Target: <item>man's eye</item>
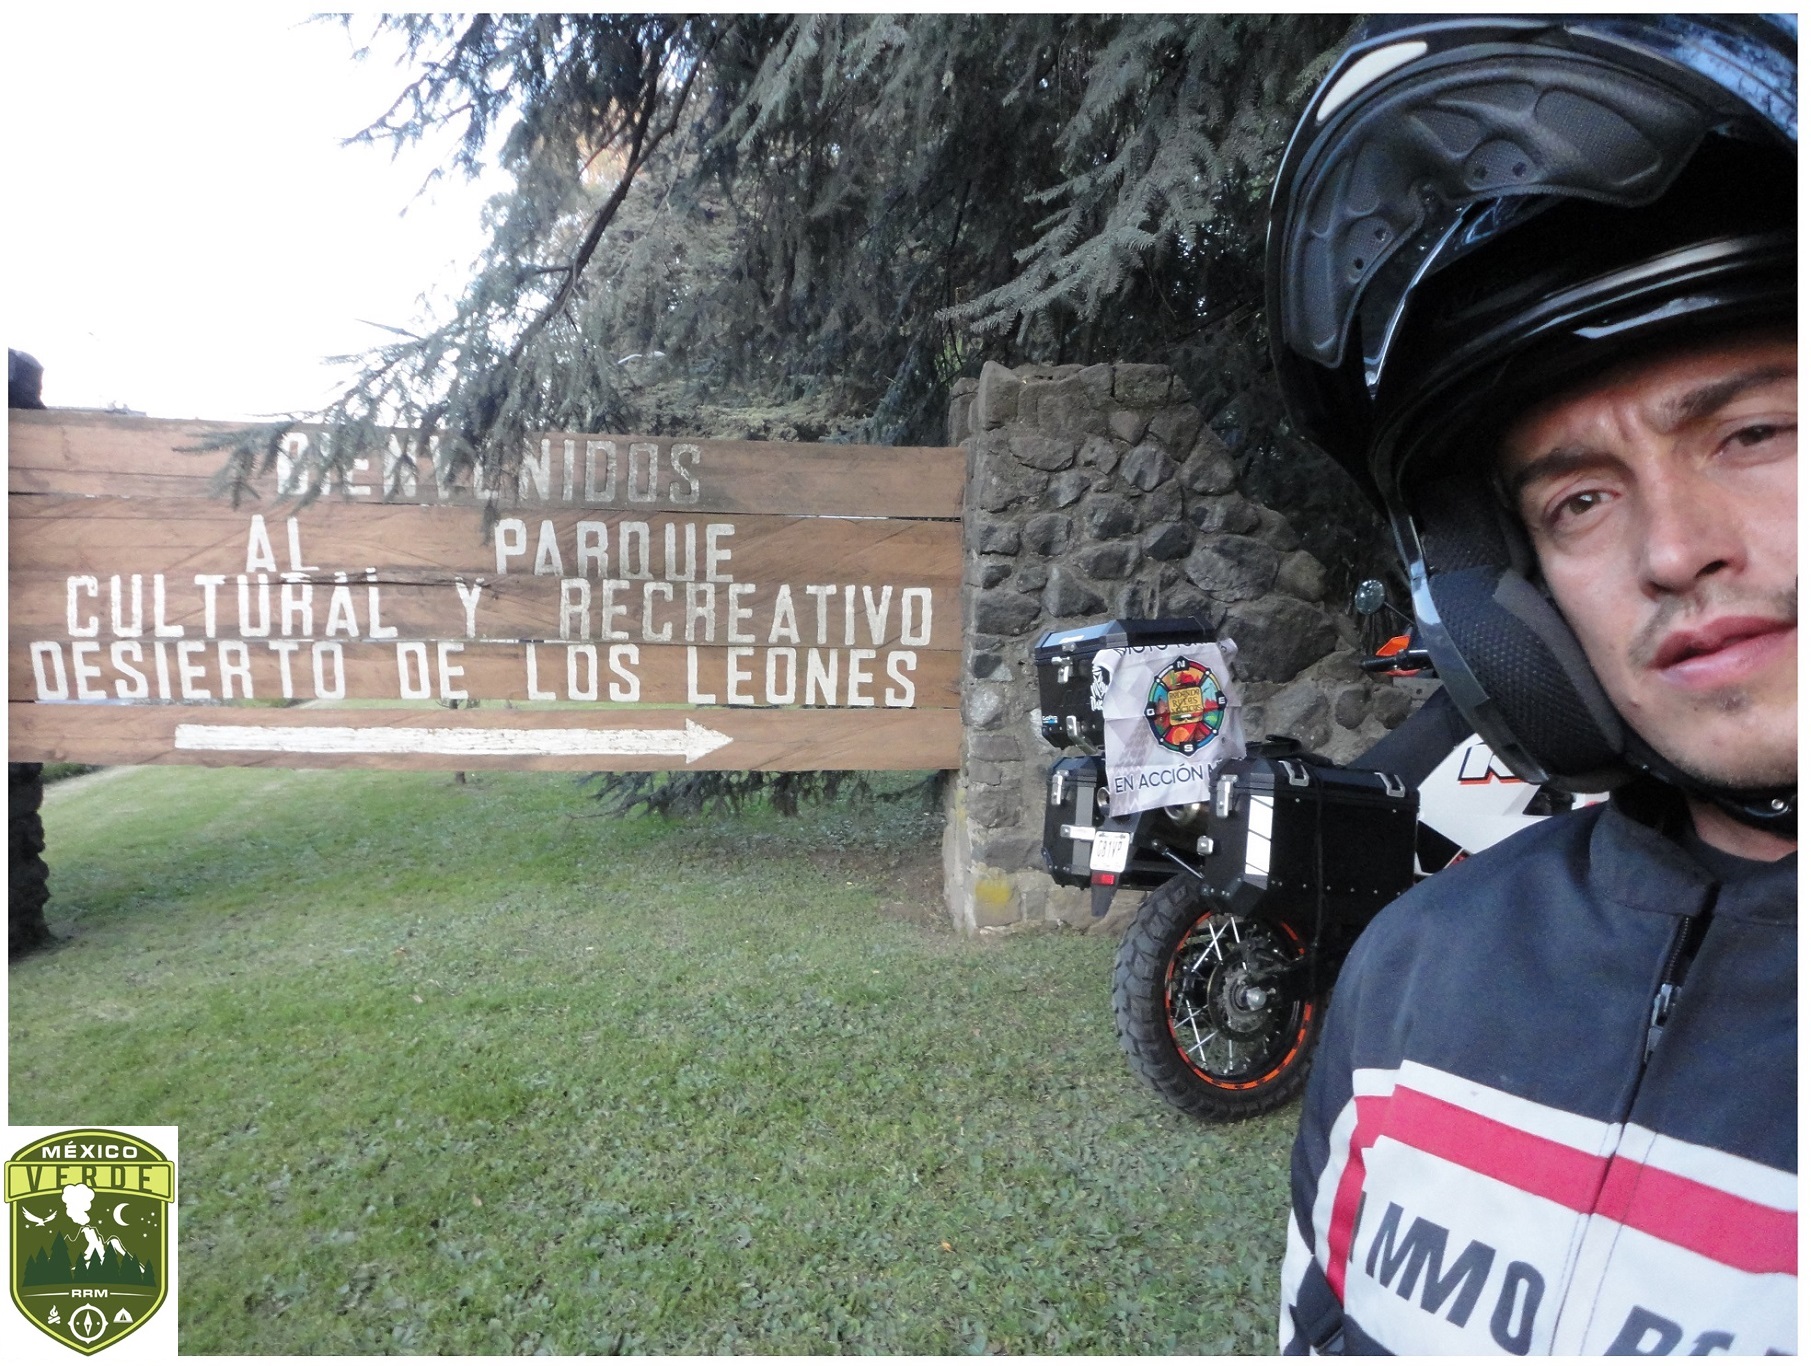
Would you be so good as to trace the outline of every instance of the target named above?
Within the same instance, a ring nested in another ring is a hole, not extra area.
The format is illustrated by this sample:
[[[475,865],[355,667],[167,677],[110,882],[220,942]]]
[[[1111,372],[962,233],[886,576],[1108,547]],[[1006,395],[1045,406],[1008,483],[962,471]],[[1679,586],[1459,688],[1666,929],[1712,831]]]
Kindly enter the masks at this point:
[[[1608,500],[1608,495],[1602,491],[1591,490],[1570,495],[1558,503],[1552,511],[1551,518],[1555,523],[1584,516]]]
[[[1796,432],[1796,424],[1764,423],[1754,423],[1735,431],[1729,439],[1732,444],[1746,448],[1761,446],[1786,434]]]

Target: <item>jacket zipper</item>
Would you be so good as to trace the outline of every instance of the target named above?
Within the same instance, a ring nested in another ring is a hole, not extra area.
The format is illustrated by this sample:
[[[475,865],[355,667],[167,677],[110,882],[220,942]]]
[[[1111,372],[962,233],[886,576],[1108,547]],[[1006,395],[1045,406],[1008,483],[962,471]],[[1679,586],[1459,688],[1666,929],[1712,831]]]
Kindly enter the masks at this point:
[[[1683,981],[1702,939],[1709,915],[1701,914],[1683,919],[1675,931],[1658,988],[1651,1004],[1641,1065],[1643,1071],[1656,1048],[1663,1030],[1675,1007],[1682,990]]]

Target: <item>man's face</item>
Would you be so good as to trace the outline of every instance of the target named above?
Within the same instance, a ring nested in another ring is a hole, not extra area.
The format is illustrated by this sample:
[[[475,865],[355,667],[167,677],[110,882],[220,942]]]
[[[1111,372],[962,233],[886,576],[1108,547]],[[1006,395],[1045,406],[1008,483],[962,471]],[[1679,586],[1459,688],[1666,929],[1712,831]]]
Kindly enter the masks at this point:
[[[1745,787],[1788,783],[1796,773],[1796,343],[1769,337],[1725,342],[1629,365],[1583,391],[1548,400],[1513,427],[1504,440],[1503,474],[1536,550],[1543,575],[1613,705],[1646,741],[1689,774],[1723,785]]]

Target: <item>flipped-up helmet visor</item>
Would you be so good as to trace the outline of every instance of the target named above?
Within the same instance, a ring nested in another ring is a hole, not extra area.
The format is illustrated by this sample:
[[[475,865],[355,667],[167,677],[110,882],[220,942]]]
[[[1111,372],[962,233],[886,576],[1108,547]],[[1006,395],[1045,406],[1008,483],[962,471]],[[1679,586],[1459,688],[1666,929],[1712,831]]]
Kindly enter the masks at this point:
[[[1755,16],[1623,19],[1453,19],[1412,24],[1355,46],[1330,76],[1296,132],[1277,180],[1267,249],[1272,343],[1287,400],[1304,433],[1355,473],[1370,437],[1370,403],[1384,379],[1407,301],[1430,269],[1516,231],[1557,202],[1581,200],[1622,207],[1650,205],[1664,194],[1706,137],[1749,139],[1788,149],[1796,140],[1796,64],[1783,48],[1786,38]]]

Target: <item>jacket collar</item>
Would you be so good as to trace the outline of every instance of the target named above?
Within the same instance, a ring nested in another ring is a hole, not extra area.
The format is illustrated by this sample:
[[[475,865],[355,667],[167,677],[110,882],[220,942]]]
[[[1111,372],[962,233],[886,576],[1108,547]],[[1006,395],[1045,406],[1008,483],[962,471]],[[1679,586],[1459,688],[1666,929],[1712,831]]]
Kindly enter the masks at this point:
[[[1676,790],[1640,779],[1617,791],[1596,823],[1590,846],[1592,888],[1602,897],[1634,909],[1673,916],[1694,915],[1713,910],[1718,915],[1764,923],[1795,924],[1797,883],[1796,852],[1762,868],[1753,876],[1722,886],[1680,844],[1690,816]]]

